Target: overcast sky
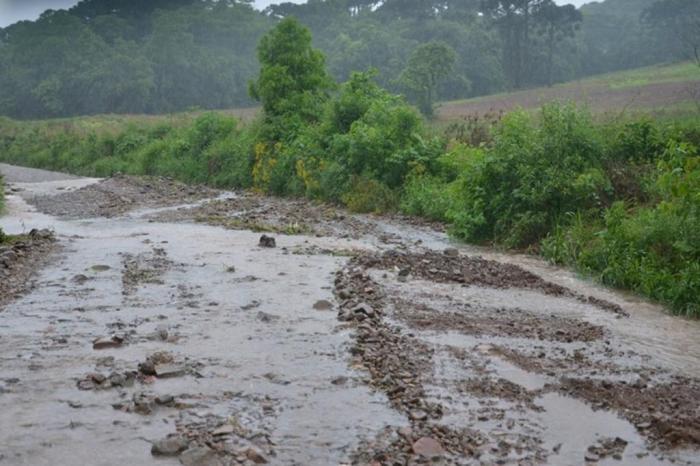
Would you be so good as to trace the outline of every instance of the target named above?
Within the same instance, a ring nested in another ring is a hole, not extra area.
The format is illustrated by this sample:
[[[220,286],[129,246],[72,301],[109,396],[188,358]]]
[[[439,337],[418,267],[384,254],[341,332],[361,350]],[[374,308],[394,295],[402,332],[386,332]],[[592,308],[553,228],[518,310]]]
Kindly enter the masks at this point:
[[[58,9],[67,8],[77,3],[79,0],[0,0],[0,28],[24,19],[36,19],[41,13],[47,9]],[[280,3],[287,0],[256,0],[256,7],[263,8],[267,6],[271,3]],[[555,0],[559,3],[573,3],[578,6],[591,0]],[[306,0],[291,0],[298,4]]]

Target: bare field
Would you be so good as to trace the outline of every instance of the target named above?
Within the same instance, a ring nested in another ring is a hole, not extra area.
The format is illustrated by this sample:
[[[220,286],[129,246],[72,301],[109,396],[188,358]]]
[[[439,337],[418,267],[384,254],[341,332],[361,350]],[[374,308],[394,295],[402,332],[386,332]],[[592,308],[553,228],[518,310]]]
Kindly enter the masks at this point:
[[[676,115],[700,111],[700,68],[690,63],[676,65],[653,67],[598,76],[578,81],[542,88],[532,89],[443,103],[437,111],[438,120],[449,120],[491,113],[505,112],[519,108],[527,110],[539,108],[544,104],[554,101],[572,101],[587,105],[595,114],[607,113],[640,112],[661,115]]]

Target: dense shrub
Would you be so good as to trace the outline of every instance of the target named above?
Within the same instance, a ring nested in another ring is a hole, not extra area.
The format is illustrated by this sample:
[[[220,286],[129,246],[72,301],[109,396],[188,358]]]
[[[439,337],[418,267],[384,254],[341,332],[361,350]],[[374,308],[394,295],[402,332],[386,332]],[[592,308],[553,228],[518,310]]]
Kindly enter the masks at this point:
[[[619,201],[604,211],[601,221],[579,219],[567,227],[560,227],[543,242],[543,253],[555,261],[574,265],[586,273],[599,277],[602,282],[613,286],[627,288],[669,304],[677,312],[689,315],[700,315],[700,195],[700,158],[696,149],[688,144],[671,143],[658,164],[657,178],[653,188],[661,201],[653,205],[634,207]]]
[[[462,209],[455,217],[454,231],[460,237],[473,241],[494,240],[510,247],[522,247],[534,244],[551,231],[564,214],[578,210],[584,210],[598,206],[609,186],[601,166],[601,147],[588,114],[571,106],[550,105],[543,109],[539,125],[525,112],[516,112],[505,117],[495,131],[493,146],[487,151],[471,159],[462,173]]]
[[[301,195],[344,203],[354,211],[384,211],[397,204],[395,198],[410,171],[419,166],[432,167],[444,148],[441,140],[427,137],[421,116],[401,98],[384,91],[374,81],[372,72],[356,73],[324,104],[322,113],[318,121],[295,131],[295,137],[277,142],[258,142],[253,176],[256,187],[272,194]],[[379,199],[380,192],[389,197],[384,200]],[[263,126],[270,124],[263,118]]]
[[[139,175],[169,176],[186,182],[205,183],[220,187],[250,187],[252,182],[253,145],[255,138],[254,130],[239,128],[235,119],[218,114],[208,113],[197,117],[190,125],[178,126],[164,124],[148,127],[129,125],[117,133],[91,131],[85,132],[69,126],[58,130],[51,124],[14,128],[11,122],[3,121],[0,133],[0,145],[3,149],[2,160],[13,163],[91,176],[108,176],[118,172]]]
[[[648,120],[594,123],[586,113],[569,106],[552,105],[545,108],[539,117],[517,112],[507,116],[490,130],[494,140],[477,148],[459,143],[437,159],[431,170],[414,170],[404,185],[401,207],[404,212],[450,223],[454,234],[470,241],[496,243],[511,247],[529,247],[555,262],[571,265],[608,285],[630,289],[668,304],[675,312],[700,316],[700,164],[695,145],[688,142],[694,134],[689,125],[655,123]]]

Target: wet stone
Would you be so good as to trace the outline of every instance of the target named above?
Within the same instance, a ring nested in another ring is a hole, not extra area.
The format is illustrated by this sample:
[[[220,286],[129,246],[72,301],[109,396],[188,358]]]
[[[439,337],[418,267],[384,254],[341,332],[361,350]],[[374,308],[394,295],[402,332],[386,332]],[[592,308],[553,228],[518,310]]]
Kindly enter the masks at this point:
[[[156,327],[154,337],[163,341],[167,341],[169,336],[169,334],[168,327],[164,325],[160,325]]]
[[[274,237],[271,237],[266,235],[262,235],[259,241],[259,247],[266,248],[275,248],[276,246],[276,241]]]
[[[373,308],[369,304],[365,303],[361,303],[351,309],[352,314],[356,316],[361,315],[368,317],[374,317],[375,313]]]
[[[74,276],[73,276],[71,280],[73,283],[78,284],[83,284],[89,280],[89,279],[86,275],[82,274],[78,274]]]
[[[145,375],[149,376],[154,375],[156,374],[155,369],[155,365],[149,360],[148,360],[141,363],[139,363],[138,368],[139,372]]]
[[[91,267],[91,270],[95,272],[103,272],[107,271],[111,269],[111,267],[107,265],[98,264]]]
[[[186,370],[185,366],[178,364],[158,364],[160,365],[155,365],[154,369],[155,375],[159,378],[179,377],[185,374]]]
[[[125,337],[116,335],[111,337],[104,337],[98,338],[93,341],[93,349],[97,350],[106,349],[117,348],[122,346],[125,341]]]
[[[155,402],[160,405],[169,405],[174,404],[175,400],[174,396],[170,395],[160,395],[155,398]]]
[[[160,440],[153,443],[151,450],[152,455],[157,456],[174,456],[184,451],[188,448],[188,442],[185,438],[178,436],[172,436]]]
[[[335,378],[330,382],[334,385],[341,386],[339,385],[344,385],[347,383],[348,379],[348,378],[344,376],[340,376]]]
[[[313,305],[313,309],[320,311],[327,311],[331,310],[333,306],[331,302],[327,300],[319,300]]]
[[[415,442],[412,446],[412,449],[415,454],[428,458],[433,458],[438,457],[444,454],[444,450],[441,444],[436,440],[430,437],[422,437]]]
[[[270,323],[279,319],[279,316],[277,316],[261,311],[259,311],[256,316],[259,321],[266,323]]]
[[[212,431],[212,435],[217,436],[226,435],[231,434],[235,432],[235,427],[231,424],[225,424],[221,426]]]
[[[207,447],[195,447],[185,450],[179,457],[180,462],[185,466],[223,466],[222,462],[213,450]]]
[[[246,452],[246,458],[256,464],[265,464],[268,462],[266,458],[259,452],[253,448],[249,448]]]
[[[445,255],[449,257],[458,257],[459,255],[459,253],[458,249],[454,248],[447,248],[443,251],[444,255]]]

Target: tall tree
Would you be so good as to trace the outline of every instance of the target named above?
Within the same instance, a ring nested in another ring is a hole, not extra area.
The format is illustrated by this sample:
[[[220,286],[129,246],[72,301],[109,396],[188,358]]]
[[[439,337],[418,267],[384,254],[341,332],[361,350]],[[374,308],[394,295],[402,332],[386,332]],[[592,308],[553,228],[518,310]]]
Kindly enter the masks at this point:
[[[485,11],[500,28],[504,41],[504,63],[512,84],[516,88],[521,88],[530,70],[530,51],[531,45],[530,30],[532,26],[532,19],[537,13],[539,9],[548,0],[484,0],[483,6]]]
[[[573,37],[579,25],[583,19],[582,13],[572,5],[557,6],[553,1],[547,0],[538,10],[536,19],[540,29],[544,36],[547,50],[547,60],[546,67],[547,83],[550,87],[553,83],[553,62],[557,44],[567,37]]]
[[[334,83],[326,71],[325,58],[321,52],[313,48],[311,44],[312,38],[309,30],[291,16],[282,20],[278,25],[262,38],[258,47],[258,57],[261,67],[258,79],[249,86],[251,96],[262,103],[265,119],[274,126],[283,122],[290,125],[299,125],[316,120],[320,113],[320,105],[327,97],[330,90],[334,87]],[[293,128],[280,129],[279,135],[271,134],[273,138],[282,134],[293,132]]]
[[[448,77],[452,71],[456,60],[456,54],[450,46],[442,42],[431,41],[416,48],[410,56],[407,66],[400,76],[399,80],[402,84],[415,98],[422,113],[430,118],[433,114],[436,97],[437,88],[441,81]]]
[[[657,33],[674,36],[676,40],[676,48],[680,49],[695,60],[700,67],[700,0],[658,0],[643,12],[643,19],[649,24],[656,29]]]

